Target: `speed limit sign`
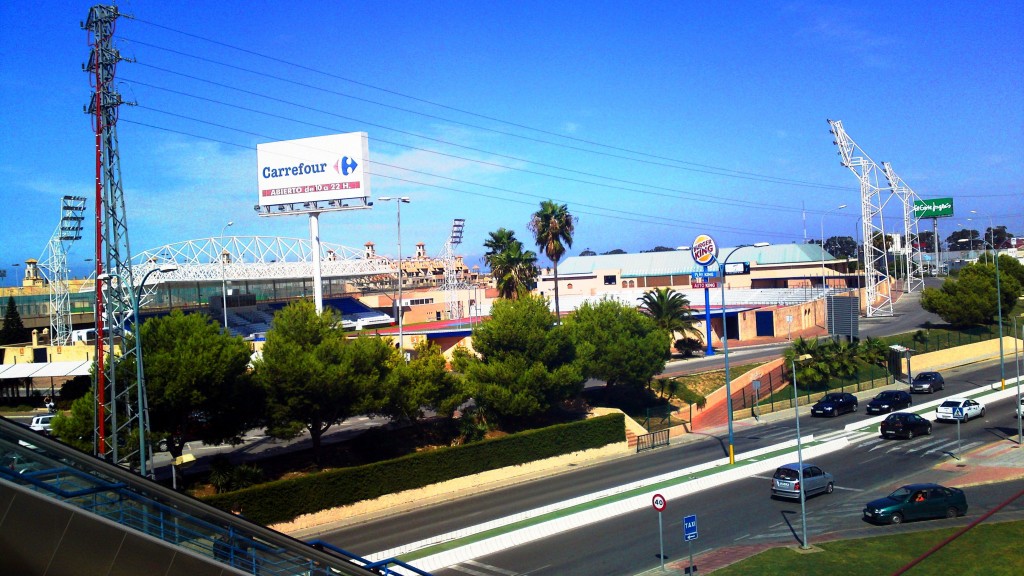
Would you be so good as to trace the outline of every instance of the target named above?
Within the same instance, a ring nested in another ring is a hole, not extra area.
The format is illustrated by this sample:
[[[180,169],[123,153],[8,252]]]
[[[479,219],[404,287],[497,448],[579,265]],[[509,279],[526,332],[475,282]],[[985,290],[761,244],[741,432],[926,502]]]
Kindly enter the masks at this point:
[[[655,494],[652,499],[652,503],[653,507],[656,511],[660,512],[664,511],[667,505],[666,499],[660,494]]]

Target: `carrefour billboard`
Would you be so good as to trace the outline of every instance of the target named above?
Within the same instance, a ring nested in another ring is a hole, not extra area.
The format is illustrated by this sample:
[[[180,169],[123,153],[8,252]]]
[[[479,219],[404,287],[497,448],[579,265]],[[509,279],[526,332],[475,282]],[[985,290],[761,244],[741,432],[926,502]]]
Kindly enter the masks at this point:
[[[371,195],[369,174],[364,171],[369,160],[368,147],[368,135],[364,132],[350,133],[259,144],[257,148],[259,208],[287,204],[320,202],[325,210],[330,210],[329,206],[340,205],[342,200],[367,198]]]
[[[953,198],[937,198],[939,199],[921,200],[914,200],[914,212],[916,218],[953,217]]]

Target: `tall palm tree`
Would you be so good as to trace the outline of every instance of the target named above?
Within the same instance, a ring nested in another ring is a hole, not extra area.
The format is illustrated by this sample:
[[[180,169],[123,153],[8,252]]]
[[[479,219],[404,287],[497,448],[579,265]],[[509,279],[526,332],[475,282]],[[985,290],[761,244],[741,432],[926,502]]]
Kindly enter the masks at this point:
[[[492,259],[497,255],[503,252],[515,243],[519,242],[515,237],[514,231],[502,227],[497,230],[490,232],[488,238],[484,243],[484,247],[488,249],[484,256],[485,263],[490,267],[492,264]]]
[[[658,288],[658,289],[647,292],[640,298],[640,311],[653,319],[658,326],[672,334],[679,332],[684,336],[691,335],[703,342],[703,335],[697,326],[689,301],[683,294],[671,288]]]
[[[553,263],[554,278],[556,318],[560,319],[558,272],[558,262],[565,253],[567,248],[571,248],[573,240],[575,217],[570,214],[566,205],[550,201],[541,201],[539,210],[533,214],[529,227],[535,236],[536,244]]]
[[[530,250],[524,250],[523,244],[514,238],[498,252],[486,255],[485,260],[488,264],[501,297],[508,299],[516,299],[523,294],[528,293],[535,282],[539,272],[536,265],[537,254]]]

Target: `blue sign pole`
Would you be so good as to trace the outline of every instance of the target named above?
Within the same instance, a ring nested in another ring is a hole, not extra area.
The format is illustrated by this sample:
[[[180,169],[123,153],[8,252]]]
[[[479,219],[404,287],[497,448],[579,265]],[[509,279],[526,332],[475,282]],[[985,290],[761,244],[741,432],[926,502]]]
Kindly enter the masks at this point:
[[[692,541],[698,539],[697,522],[697,516],[695,515],[684,516],[683,524],[684,530],[684,540],[688,543],[689,565],[685,573],[691,575],[696,572],[697,568],[693,563],[692,550]]]
[[[706,347],[705,356],[713,356],[715,353],[712,345],[711,332],[711,323],[710,302],[709,289],[706,287],[704,288],[705,304],[706,343]],[[710,272],[708,266],[704,266],[705,275]]]

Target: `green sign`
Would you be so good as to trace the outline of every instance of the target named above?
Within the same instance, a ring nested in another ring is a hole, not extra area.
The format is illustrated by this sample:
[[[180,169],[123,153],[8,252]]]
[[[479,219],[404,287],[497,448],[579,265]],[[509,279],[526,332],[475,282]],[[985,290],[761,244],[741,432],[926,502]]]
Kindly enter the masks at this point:
[[[914,213],[917,218],[953,217],[953,198],[937,198],[939,199],[919,200],[915,200],[914,205]]]

